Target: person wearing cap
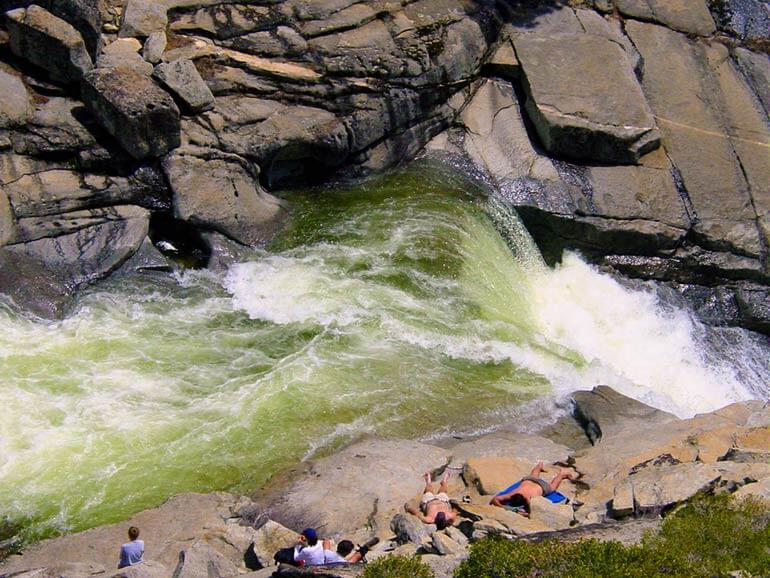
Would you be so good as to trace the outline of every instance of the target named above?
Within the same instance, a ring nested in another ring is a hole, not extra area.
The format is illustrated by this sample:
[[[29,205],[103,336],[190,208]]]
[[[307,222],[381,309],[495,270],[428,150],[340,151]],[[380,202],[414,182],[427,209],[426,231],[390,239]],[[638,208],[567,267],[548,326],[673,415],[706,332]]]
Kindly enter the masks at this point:
[[[449,497],[447,493],[447,483],[449,479],[449,472],[445,473],[441,481],[438,489],[438,493],[434,493],[433,485],[430,472],[424,473],[425,486],[422,497],[420,501],[420,511],[407,503],[405,506],[406,511],[416,516],[422,521],[427,524],[435,524],[437,529],[441,530],[454,523],[458,515],[451,505]]]
[[[305,528],[298,538],[298,543],[294,548],[294,561],[297,565],[302,566],[323,565],[325,560],[323,543],[319,542],[316,530],[313,528]]]

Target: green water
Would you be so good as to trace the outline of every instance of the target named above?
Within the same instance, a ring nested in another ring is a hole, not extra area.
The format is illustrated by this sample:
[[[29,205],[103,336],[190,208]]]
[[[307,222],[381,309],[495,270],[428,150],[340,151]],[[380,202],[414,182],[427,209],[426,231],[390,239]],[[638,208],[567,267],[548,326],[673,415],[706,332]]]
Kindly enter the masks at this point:
[[[0,516],[22,525],[27,539],[119,521],[178,492],[224,490],[249,492],[298,459],[325,454],[365,433],[427,439],[463,432],[482,431],[510,421],[531,428],[555,418],[558,401],[569,392],[606,382],[631,395],[685,416],[757,394],[730,364],[704,356],[689,315],[661,311],[652,293],[633,293],[569,255],[556,271],[546,268],[514,213],[486,199],[483,189],[448,168],[418,165],[356,186],[305,191],[291,195],[295,208],[291,223],[268,250],[254,252],[223,275],[198,270],[175,276],[148,274],[109,280],[86,293],[68,319],[51,324],[24,318],[8,307],[0,308],[0,488]],[[639,359],[657,358],[654,368]]]

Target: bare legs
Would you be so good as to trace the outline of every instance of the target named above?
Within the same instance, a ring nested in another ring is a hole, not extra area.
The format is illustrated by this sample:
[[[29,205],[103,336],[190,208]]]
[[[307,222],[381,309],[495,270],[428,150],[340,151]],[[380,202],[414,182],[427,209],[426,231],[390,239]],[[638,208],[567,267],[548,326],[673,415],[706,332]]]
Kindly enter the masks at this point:
[[[422,493],[434,492],[433,484],[430,472],[426,472],[423,477],[425,481],[425,487]],[[450,475],[451,474],[447,471],[442,478],[438,490],[439,493],[443,492],[446,493],[447,491],[447,485]]]
[[[575,473],[565,468],[561,468],[559,474],[554,477],[550,483],[551,490],[552,492],[556,491],[561,483],[564,479],[568,479],[572,480],[576,477]]]

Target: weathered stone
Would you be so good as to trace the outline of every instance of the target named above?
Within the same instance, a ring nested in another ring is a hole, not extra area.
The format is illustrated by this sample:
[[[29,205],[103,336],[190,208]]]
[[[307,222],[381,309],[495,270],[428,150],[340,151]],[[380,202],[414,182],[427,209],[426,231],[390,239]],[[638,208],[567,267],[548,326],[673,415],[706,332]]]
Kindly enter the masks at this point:
[[[634,504],[633,485],[626,480],[625,480],[615,487],[610,512],[613,518],[618,518],[625,517],[634,513],[635,508]]]
[[[398,513],[392,519],[390,523],[390,529],[395,535],[398,543],[405,543],[410,542],[416,544],[420,544],[436,530],[436,526],[432,524],[424,524],[418,517],[404,513]]]
[[[535,518],[529,518],[496,506],[462,504],[461,512],[470,514],[470,517],[474,518],[474,535],[476,530],[481,530],[488,533],[505,533],[515,536],[519,536],[551,530],[547,525]]]
[[[704,464],[696,463],[647,467],[638,473],[631,475],[628,479],[633,488],[634,499],[637,511],[642,512],[661,511],[677,503],[687,500],[696,494],[709,488],[720,478],[719,472],[713,468]]]
[[[165,31],[168,22],[167,13],[168,7],[165,0],[127,0],[123,13],[119,36],[124,37],[146,37],[154,32],[161,31]]]
[[[366,527],[375,532],[380,528],[386,528],[395,513],[402,511],[403,504],[417,495],[423,485],[422,474],[447,463],[449,451],[417,442],[391,439],[374,439],[355,444],[328,458],[324,458],[312,464],[309,471],[275,494],[262,497],[258,502],[269,504],[274,518],[280,522],[279,513],[302,512],[305,517],[319,520],[327,534],[346,533]],[[403,455],[410,455],[410,460],[402,460]],[[356,500],[349,500],[351,495],[357,496]]]
[[[734,446],[725,454],[724,459],[742,463],[766,463],[770,462],[770,427],[759,427],[738,433],[735,438]]]
[[[543,36],[528,34],[514,38],[516,53],[521,63],[527,99],[525,107],[536,128],[545,149],[554,155],[576,159],[616,163],[634,163],[644,154],[658,146],[660,137],[653,118],[623,50],[619,45],[605,38],[584,34]]]
[[[328,34],[342,30],[357,28],[373,20],[376,16],[376,12],[372,7],[362,3],[356,3],[336,12],[321,20],[312,20],[303,22],[301,26],[302,35],[307,38]]]
[[[171,62],[159,64],[153,72],[153,76],[162,83],[183,102],[185,107],[194,114],[213,108],[214,102],[214,97],[210,90],[201,77],[192,61],[188,60],[178,60]]]
[[[80,102],[70,98],[52,97],[38,104],[32,116],[23,130],[19,130],[12,135],[14,152],[33,155],[52,155],[58,153],[79,151],[93,147],[97,144],[94,135],[82,122],[84,109]]]
[[[431,541],[433,550],[438,554],[442,556],[451,556],[463,554],[465,550],[461,545],[456,542],[449,536],[443,532],[436,531],[431,533]]]
[[[167,38],[164,31],[157,31],[149,35],[143,46],[142,55],[145,60],[150,63],[155,64],[160,62],[167,45]]]
[[[518,460],[530,464],[529,470],[540,460],[550,463],[561,462],[566,462],[572,452],[567,447],[540,436],[513,431],[501,430],[465,442],[461,442],[451,447],[453,465],[459,466],[472,459],[478,459],[491,457],[506,458],[514,457]]]
[[[82,76],[93,68],[93,63],[79,32],[67,22],[55,16],[46,10],[34,4],[25,9],[21,8],[6,13],[6,20],[10,38],[10,46],[14,53],[45,70],[54,81],[65,83],[79,82]]]
[[[8,197],[5,191],[0,187],[0,248],[16,236],[14,217]]]
[[[462,546],[466,546],[469,542],[467,536],[460,530],[454,526],[447,526],[444,531],[453,541]]]
[[[29,119],[33,112],[34,108],[29,94],[19,75],[19,74],[9,68],[0,68],[0,128],[5,128],[15,126],[22,125]]]
[[[745,41],[752,42],[766,42],[770,36],[770,7],[764,0],[721,0],[717,2],[711,2],[712,12],[720,29]]]
[[[574,524],[574,518],[572,506],[563,502],[557,504],[543,497],[535,496],[530,501],[530,517],[553,530],[559,530],[568,528]]]
[[[583,426],[589,439],[595,444],[606,437],[610,437],[651,426],[676,421],[676,416],[654,408],[621,394],[607,386],[599,385],[591,391],[580,391],[573,394],[575,402],[575,414],[578,420]]]
[[[763,107],[766,114],[769,114],[770,108],[770,61],[765,54],[757,53],[751,51],[743,48],[736,48],[732,54],[747,81],[759,99]]]
[[[629,21],[625,27],[645,61],[643,85],[664,137],[664,145],[680,174],[698,220],[694,225],[694,230],[703,237],[705,243],[717,249],[734,248],[741,254],[759,256],[760,244],[752,201],[734,147],[724,129],[721,119],[726,113],[720,104],[721,94],[710,72],[702,73],[710,67],[703,47],[690,41],[682,35],[655,25]],[[675,83],[671,82],[672,77],[679,80]]]
[[[297,539],[297,532],[291,530],[269,519],[267,522],[256,530],[256,536],[254,540],[254,550],[262,564],[267,566],[273,562],[273,556],[279,549],[288,547],[295,543]]]
[[[518,80],[521,71],[521,67],[514,50],[513,45],[510,39],[506,39],[497,49],[491,58],[484,64],[484,72],[490,76],[494,76],[508,80]]]
[[[525,460],[508,457],[489,457],[485,458],[472,458],[468,460],[463,471],[463,476],[467,483],[474,484],[482,495],[492,495],[504,489],[523,477],[529,474],[534,464],[529,460]]]
[[[255,178],[239,162],[217,159],[206,160],[183,154],[172,154],[164,160],[163,167],[174,195],[174,209],[177,217],[192,223],[217,230],[245,244],[256,245],[269,240],[286,217],[286,211],[280,200],[261,189]]]
[[[121,68],[96,69],[84,77],[81,87],[84,101],[105,129],[120,142],[124,149],[132,156],[137,159],[159,156],[178,146],[180,141],[179,112],[171,97],[149,78],[131,69]]]
[[[224,578],[238,574],[238,570],[235,565],[222,555],[211,548],[205,541],[198,539],[191,546],[180,553],[180,561],[174,573],[174,578]]]
[[[131,68],[142,74],[147,75],[152,74],[153,66],[138,54],[142,47],[142,44],[134,38],[120,38],[105,46],[100,53],[97,60],[97,64],[99,68],[119,67]]]
[[[614,0],[615,5],[622,14],[635,18],[654,21],[672,29],[691,34],[706,36],[715,33],[716,27],[706,4],[706,0]]]
[[[761,499],[770,502],[770,478],[765,479],[754,483],[747,484],[735,492],[733,495],[735,499],[740,499],[748,497]]]

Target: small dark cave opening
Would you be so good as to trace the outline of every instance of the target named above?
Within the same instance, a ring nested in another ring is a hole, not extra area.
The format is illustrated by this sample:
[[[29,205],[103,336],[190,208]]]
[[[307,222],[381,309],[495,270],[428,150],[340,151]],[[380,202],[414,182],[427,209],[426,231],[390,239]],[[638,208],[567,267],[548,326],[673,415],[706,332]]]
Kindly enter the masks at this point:
[[[165,212],[156,212],[151,215],[149,234],[150,239],[154,245],[163,255],[186,268],[199,269],[207,266],[211,257],[212,249],[199,230],[192,224],[175,218],[172,214]]]
[[[263,169],[260,175],[260,184],[269,191],[275,191],[319,185],[329,180],[345,159],[343,155],[317,147],[310,147],[305,145],[284,146]]]

